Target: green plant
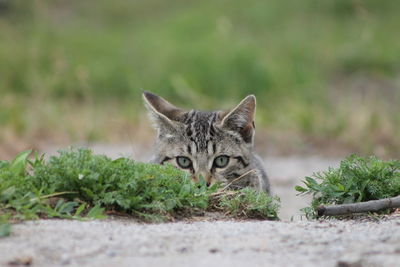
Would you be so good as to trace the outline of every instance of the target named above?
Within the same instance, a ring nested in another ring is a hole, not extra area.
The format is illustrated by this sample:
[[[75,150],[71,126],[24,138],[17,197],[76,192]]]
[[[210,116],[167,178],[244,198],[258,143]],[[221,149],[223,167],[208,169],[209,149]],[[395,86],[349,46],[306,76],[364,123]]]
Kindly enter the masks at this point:
[[[187,174],[169,164],[165,166],[136,162],[126,158],[121,158],[114,160],[102,155],[94,155],[89,149],[69,149],[60,152],[58,156],[53,156],[46,162],[43,156],[36,154],[33,160],[28,159],[31,151],[21,152],[12,162],[0,161],[0,236],[7,236],[10,231],[9,223],[14,221],[43,218],[53,218],[82,219],[86,217],[91,218],[104,218],[106,213],[114,213],[130,215],[145,221],[158,222],[164,221],[177,217],[189,216],[212,208],[211,203],[219,206],[219,202],[210,201],[218,189],[218,184],[208,188],[204,180],[194,183]],[[239,198],[243,198],[245,205],[240,207],[242,215],[248,210],[249,217],[277,218],[278,206],[274,199],[263,193],[257,193],[253,191],[239,191],[237,198],[229,199],[222,198],[221,205],[229,213],[233,214],[235,209],[233,204],[228,205],[229,201],[237,202]]]
[[[400,195],[400,161],[396,160],[384,161],[373,156],[366,158],[351,155],[341,162],[339,168],[329,168],[326,172],[315,173],[310,177],[305,177],[304,183],[305,187],[297,186],[294,188],[301,194],[312,194],[313,198],[310,206],[302,209],[308,217],[315,217],[314,209],[320,205],[342,204],[381,199]]]
[[[270,197],[265,193],[259,192],[252,188],[245,188],[238,191],[234,191],[227,194],[222,195],[219,201],[219,207],[227,213],[235,217],[278,220],[279,218],[277,212],[279,208],[279,197]]]

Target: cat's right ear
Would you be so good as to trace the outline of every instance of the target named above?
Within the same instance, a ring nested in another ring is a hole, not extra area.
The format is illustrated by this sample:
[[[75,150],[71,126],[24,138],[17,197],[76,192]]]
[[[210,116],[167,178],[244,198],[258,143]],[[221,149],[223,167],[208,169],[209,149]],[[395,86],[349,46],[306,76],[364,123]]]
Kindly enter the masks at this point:
[[[186,112],[180,108],[176,107],[164,99],[154,94],[145,91],[143,94],[143,97],[145,105],[149,111],[149,115],[156,125],[156,128],[161,131],[165,130],[169,131],[174,130],[179,126],[181,119]]]

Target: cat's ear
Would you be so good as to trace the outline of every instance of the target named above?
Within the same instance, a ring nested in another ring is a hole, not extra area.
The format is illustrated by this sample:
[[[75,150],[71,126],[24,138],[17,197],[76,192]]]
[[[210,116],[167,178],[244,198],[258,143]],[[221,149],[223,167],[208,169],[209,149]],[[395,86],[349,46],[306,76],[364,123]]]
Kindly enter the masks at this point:
[[[230,111],[226,113],[220,113],[222,118],[221,125],[226,129],[238,132],[242,137],[244,141],[248,143],[252,143],[253,139],[255,126],[254,124],[254,120],[256,108],[256,99],[254,95],[249,95],[240,102],[235,108]]]
[[[150,118],[155,122],[156,126],[159,130],[164,130],[162,129],[171,130],[176,129],[179,125],[182,118],[186,113],[186,111],[176,107],[164,99],[154,94],[145,91],[143,94],[143,97],[145,105],[149,111]]]

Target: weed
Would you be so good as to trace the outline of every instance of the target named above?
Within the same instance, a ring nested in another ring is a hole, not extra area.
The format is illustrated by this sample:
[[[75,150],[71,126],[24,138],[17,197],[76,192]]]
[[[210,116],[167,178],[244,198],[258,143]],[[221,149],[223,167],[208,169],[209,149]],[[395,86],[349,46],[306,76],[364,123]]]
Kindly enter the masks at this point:
[[[273,198],[264,193],[260,193],[252,188],[245,188],[238,191],[225,194],[223,194],[219,200],[220,201],[219,205],[226,213],[235,217],[244,218],[267,219],[273,220],[277,220],[278,216],[277,212],[279,208],[279,198],[275,197]]]
[[[400,161],[396,160],[384,161],[373,156],[366,158],[351,155],[342,161],[339,168],[330,168],[326,171],[321,173],[315,173],[310,177],[305,177],[304,183],[305,187],[297,186],[294,188],[301,194],[312,194],[313,198],[310,206],[303,209],[303,212],[309,217],[315,217],[314,209],[320,205],[325,205],[353,203],[392,197],[400,195]]]

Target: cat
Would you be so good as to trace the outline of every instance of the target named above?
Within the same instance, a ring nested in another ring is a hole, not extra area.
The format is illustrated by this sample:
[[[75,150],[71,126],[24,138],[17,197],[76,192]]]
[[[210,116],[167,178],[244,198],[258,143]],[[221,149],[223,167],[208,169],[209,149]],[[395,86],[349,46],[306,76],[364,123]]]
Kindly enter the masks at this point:
[[[244,98],[236,107],[229,111],[215,111],[211,112],[192,110],[184,110],[173,105],[161,97],[149,92],[144,92],[143,97],[145,105],[157,131],[157,138],[155,148],[155,154],[151,162],[160,164],[169,163],[189,173],[194,180],[198,181],[201,175],[209,186],[217,182],[226,183],[230,188],[237,189],[249,186],[261,191],[270,192],[270,183],[261,159],[253,152],[255,126],[254,121],[256,106],[256,99],[254,95],[250,95]]]

